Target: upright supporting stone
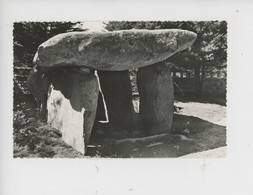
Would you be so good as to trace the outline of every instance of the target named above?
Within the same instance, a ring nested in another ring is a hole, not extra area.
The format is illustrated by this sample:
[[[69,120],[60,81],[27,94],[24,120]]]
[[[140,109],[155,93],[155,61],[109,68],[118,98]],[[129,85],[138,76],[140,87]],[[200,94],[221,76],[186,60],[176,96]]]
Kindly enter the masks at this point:
[[[152,135],[164,133],[170,133],[172,121],[173,117],[174,95],[173,83],[171,75],[170,69],[164,62],[159,62],[159,63],[142,68],[139,69],[137,73],[137,82],[140,98],[140,119],[142,123],[143,128],[147,135]]]
[[[30,72],[30,73],[27,80],[27,86],[32,95],[34,96],[36,101],[38,105],[39,111],[39,118],[44,121],[46,120],[47,116],[47,101],[48,91],[50,84],[52,75],[49,73],[43,73],[35,68],[33,68]]]
[[[48,102],[48,123],[53,127],[61,131],[63,141],[70,145],[77,150],[84,154],[85,154],[94,122],[96,113],[98,96],[98,85],[97,78],[93,74],[87,73],[83,73],[77,72],[72,70],[67,72],[63,70],[63,71],[53,78],[52,83],[51,89],[49,93]]]
[[[111,124],[122,129],[128,130],[133,137],[137,131],[137,120],[135,112],[133,107],[132,100],[132,93],[130,79],[128,70],[126,71],[98,71],[98,74],[102,91],[103,92],[107,108],[108,116],[110,124]]]

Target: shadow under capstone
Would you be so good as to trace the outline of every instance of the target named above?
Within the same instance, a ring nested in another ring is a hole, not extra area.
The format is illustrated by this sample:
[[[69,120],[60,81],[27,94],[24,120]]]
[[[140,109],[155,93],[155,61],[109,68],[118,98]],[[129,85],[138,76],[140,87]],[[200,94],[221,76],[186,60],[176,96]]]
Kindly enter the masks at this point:
[[[226,127],[214,124],[196,117],[174,114],[172,128],[172,134],[161,139],[161,137],[157,140],[153,139],[153,142],[141,142],[135,143],[131,142],[127,142],[115,144],[115,139],[108,137],[108,134],[93,135],[91,136],[90,145],[94,147],[88,147],[87,156],[99,157],[122,158],[156,158],[175,157],[179,157],[187,154],[204,151],[211,149],[218,148],[226,145]],[[182,139],[176,135],[184,135],[187,139]],[[100,132],[104,128],[100,126]],[[93,132],[96,132],[95,128]],[[189,131],[184,131],[187,129]]]

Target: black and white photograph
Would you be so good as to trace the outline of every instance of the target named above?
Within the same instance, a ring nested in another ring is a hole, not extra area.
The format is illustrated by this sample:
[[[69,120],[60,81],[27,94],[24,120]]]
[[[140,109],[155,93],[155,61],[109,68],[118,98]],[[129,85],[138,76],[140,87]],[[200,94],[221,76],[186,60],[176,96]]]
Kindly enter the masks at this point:
[[[99,1],[33,1],[1,0],[0,5],[0,61],[1,120],[0,141],[0,194],[7,195],[57,195],[82,194],[97,195],[140,195],[167,194],[180,195],[187,194],[197,195],[252,194],[253,159],[251,154],[253,149],[253,134],[251,122],[253,111],[251,83],[252,83],[252,60],[253,40],[251,14],[253,4],[246,0],[241,2],[215,1],[141,1],[131,1],[127,2],[111,0]]]
[[[85,21],[83,22],[14,22],[13,27],[14,63],[14,115],[13,123],[14,132],[13,136],[14,140],[13,154],[14,158],[72,158],[95,157],[113,158],[202,157],[226,157],[226,111],[227,21],[112,21],[107,22],[99,21]]]

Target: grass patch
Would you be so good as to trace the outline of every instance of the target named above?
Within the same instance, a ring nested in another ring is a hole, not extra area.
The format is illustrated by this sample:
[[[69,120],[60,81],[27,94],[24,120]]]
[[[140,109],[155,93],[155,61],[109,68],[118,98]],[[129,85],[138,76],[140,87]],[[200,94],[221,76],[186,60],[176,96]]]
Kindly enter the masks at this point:
[[[65,157],[69,158],[82,157],[84,156],[82,155],[66,144],[61,140],[61,133],[57,130],[49,126],[45,123],[37,119],[37,112],[35,105],[33,101],[25,101],[16,103],[14,103],[13,118],[13,158],[42,158]]]

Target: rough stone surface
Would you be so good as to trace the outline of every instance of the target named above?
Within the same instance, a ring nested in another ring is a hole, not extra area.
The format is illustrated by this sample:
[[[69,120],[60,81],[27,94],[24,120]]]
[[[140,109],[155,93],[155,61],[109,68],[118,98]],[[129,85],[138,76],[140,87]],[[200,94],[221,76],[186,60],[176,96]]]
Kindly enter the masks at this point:
[[[149,135],[153,135],[163,133],[170,133],[172,122],[173,115],[174,95],[173,81],[172,80],[170,69],[165,63],[162,62],[146,67],[139,69],[137,73],[137,82],[140,98],[140,119],[142,123],[144,131]]]
[[[30,73],[27,80],[27,86],[32,95],[34,96],[39,108],[39,116],[41,120],[46,120],[47,112],[47,98],[49,86],[51,81],[51,77],[50,73],[47,73],[45,74],[35,68],[33,68],[30,72]]]
[[[164,60],[176,53],[189,47],[196,40],[196,34],[187,30],[169,29],[163,30],[130,30],[107,32],[73,32],[60,34],[48,40],[39,46],[38,50],[34,58],[34,63],[39,66],[44,68],[45,71],[47,67],[79,66],[101,70],[114,70],[119,71],[134,68],[144,67]]]
[[[96,112],[98,96],[98,87],[97,78],[93,74],[87,73],[82,73],[74,71],[64,71],[60,72],[53,78],[51,88],[49,94],[47,105],[48,111],[48,123],[53,127],[61,131],[62,133],[62,139],[68,144],[83,154],[85,154],[87,145],[88,144],[92,128],[94,123]]]
[[[99,78],[102,91],[103,92],[107,108],[109,123],[115,126],[120,128],[118,129],[124,129],[129,131],[130,135],[134,135],[137,131],[138,127],[137,126],[137,121],[136,114],[133,107],[132,100],[132,93],[130,79],[128,71],[117,71],[119,72],[111,71],[98,71]]]

